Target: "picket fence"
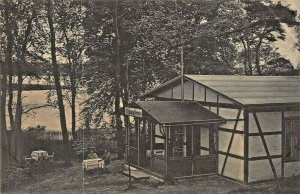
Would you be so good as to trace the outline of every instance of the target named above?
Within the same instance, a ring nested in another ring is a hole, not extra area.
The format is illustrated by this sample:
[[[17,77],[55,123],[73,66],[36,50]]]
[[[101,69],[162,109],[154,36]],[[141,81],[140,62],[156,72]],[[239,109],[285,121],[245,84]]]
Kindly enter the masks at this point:
[[[58,141],[56,140],[62,141],[63,139],[62,132],[60,131],[43,131],[38,134],[37,139],[42,140],[51,141],[55,141],[53,140]],[[73,139],[72,134],[71,132],[68,132],[68,139],[71,140]]]

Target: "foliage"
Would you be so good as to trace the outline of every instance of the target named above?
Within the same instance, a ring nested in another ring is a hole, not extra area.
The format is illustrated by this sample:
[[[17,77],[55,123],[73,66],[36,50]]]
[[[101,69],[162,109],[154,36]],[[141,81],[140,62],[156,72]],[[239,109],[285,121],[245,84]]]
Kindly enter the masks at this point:
[[[33,131],[40,132],[45,131],[46,127],[47,126],[42,126],[38,125],[34,127],[28,127],[26,131],[31,132],[29,131]]]
[[[30,169],[17,167],[17,165],[11,165],[10,167],[5,170],[3,174],[1,174],[1,185],[2,191],[10,187],[15,186],[21,184],[30,180]]]
[[[285,39],[285,31],[282,25],[294,26],[299,37],[299,23],[295,18],[297,13],[279,3],[275,4],[268,0],[216,0],[212,1],[204,0],[195,1],[191,0],[161,1],[146,0],[141,2],[121,1],[99,1],[89,0],[85,1],[69,0],[42,1],[28,0],[20,1],[12,0],[4,2],[1,8],[1,19],[0,27],[5,30],[1,33],[1,51],[7,55],[0,55],[1,61],[6,61],[11,76],[17,67],[21,67],[23,75],[48,76],[49,86],[54,84],[53,75],[60,74],[56,79],[56,85],[62,82],[67,91],[61,96],[68,100],[72,108],[72,131],[75,132],[75,112],[78,93],[83,94],[86,98],[82,105],[81,117],[87,129],[93,124],[98,127],[104,119],[104,114],[109,113],[112,120],[118,131],[122,131],[120,117],[123,107],[138,99],[147,90],[180,74],[181,64],[181,54],[183,54],[184,74],[234,74],[257,75],[289,75],[293,71],[292,66],[288,60],[279,55],[273,44],[279,39]],[[47,13],[48,7],[47,2],[54,6],[52,18],[54,31],[49,29]],[[57,106],[59,100],[51,98],[59,92],[50,89],[48,96],[49,106]],[[25,33],[30,20],[32,28],[26,40]],[[54,63],[57,69],[52,72],[53,68],[50,56],[58,58]],[[12,45],[12,53],[8,53],[8,45]],[[10,54],[11,61],[7,60]],[[299,44],[294,45],[299,49]],[[14,35],[9,36],[10,32]],[[25,57],[22,61],[21,56]]]

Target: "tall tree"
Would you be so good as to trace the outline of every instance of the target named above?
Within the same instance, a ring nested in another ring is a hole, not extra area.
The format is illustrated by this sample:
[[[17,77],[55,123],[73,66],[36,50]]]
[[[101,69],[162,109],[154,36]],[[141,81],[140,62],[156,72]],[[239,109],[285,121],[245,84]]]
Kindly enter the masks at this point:
[[[2,171],[7,164],[9,156],[9,150],[7,138],[6,112],[6,103],[7,81],[8,69],[12,64],[12,59],[13,41],[12,27],[10,21],[11,16],[10,18],[11,11],[14,7],[14,5],[9,1],[5,0],[3,3],[3,12],[5,24],[6,45],[5,52],[5,60],[1,65],[1,69],[0,73],[1,77],[1,88],[0,115],[0,119],[1,141],[1,169]]]
[[[264,49],[272,49],[272,43],[280,39],[285,40],[285,31],[282,25],[284,23],[289,25],[293,25],[297,24],[296,19],[295,21],[296,12],[289,10],[289,8],[284,6],[280,3],[274,4],[268,1],[254,1],[244,0],[242,5],[244,10],[245,10],[244,14],[237,22],[243,25],[243,23],[248,25],[252,23],[256,23],[256,24],[247,29],[233,35],[237,37],[243,46],[245,70],[245,74],[248,75],[256,74],[257,75],[262,75],[261,67],[263,58],[261,57]]]
[[[83,26],[83,22],[85,21],[85,17],[87,9],[80,3],[73,0],[69,0],[58,2],[57,15],[58,15],[57,22],[58,26],[57,29],[62,35],[58,38],[58,42],[64,45],[58,49],[58,53],[67,60],[67,67],[64,73],[68,79],[64,81],[66,82],[70,89],[70,96],[71,100],[69,100],[71,108],[72,119],[72,124],[71,128],[73,139],[76,139],[76,103],[77,95],[82,74],[82,63],[84,56],[84,50],[86,49],[86,45],[84,39],[84,34],[85,30]]]
[[[14,126],[15,138],[14,142],[15,144],[14,154],[19,162],[22,158],[22,139],[21,134],[22,112],[22,97],[23,85],[24,67],[26,63],[26,55],[28,40],[31,32],[33,19],[36,17],[35,6],[36,5],[32,5],[31,9],[28,14],[27,19],[24,36],[22,39],[20,51],[17,51],[17,65],[16,69],[17,75],[17,96],[16,109]]]
[[[63,99],[62,88],[60,82],[60,71],[57,63],[56,54],[56,42],[55,31],[53,21],[53,13],[54,15],[53,3],[51,0],[47,0],[47,5],[46,3],[47,9],[47,18],[50,31],[51,54],[52,66],[52,71],[54,79],[55,86],[57,97],[58,106],[59,108],[60,122],[62,133],[64,146],[66,155],[65,156],[65,160],[68,164],[70,162],[69,153],[68,149],[69,149],[68,131],[67,130],[66,120],[65,109]]]

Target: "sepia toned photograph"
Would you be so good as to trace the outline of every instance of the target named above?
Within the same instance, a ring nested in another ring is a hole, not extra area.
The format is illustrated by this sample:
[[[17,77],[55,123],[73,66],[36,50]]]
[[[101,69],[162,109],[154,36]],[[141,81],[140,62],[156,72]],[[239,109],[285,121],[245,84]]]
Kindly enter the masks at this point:
[[[1,133],[0,194],[141,194],[198,194],[300,194],[300,0],[0,0],[0,129]]]

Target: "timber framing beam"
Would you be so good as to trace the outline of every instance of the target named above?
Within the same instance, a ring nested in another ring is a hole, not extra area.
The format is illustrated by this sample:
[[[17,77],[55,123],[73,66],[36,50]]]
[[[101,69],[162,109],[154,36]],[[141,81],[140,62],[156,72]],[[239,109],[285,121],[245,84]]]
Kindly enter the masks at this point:
[[[249,154],[249,112],[246,110],[244,110],[244,181],[247,185],[249,177],[249,158],[248,160]]]
[[[226,154],[222,168],[221,175],[225,174],[224,173],[225,168],[228,158],[231,148],[233,141],[234,136],[237,126],[240,116],[241,112],[241,109],[239,109],[236,119],[236,120],[233,130],[230,140],[227,150]]]
[[[244,132],[242,131],[236,130],[225,128],[219,127],[218,130],[220,131],[232,133],[240,134],[244,134]]]
[[[278,177],[273,163],[272,158],[271,156],[265,140],[261,127],[259,121],[255,112],[251,113],[253,114],[257,128],[260,134],[261,140],[262,138],[263,145],[267,155],[267,159],[268,159],[273,173],[275,178],[277,179]]]
[[[218,152],[218,153],[223,155],[227,156],[227,155],[231,157],[234,158],[242,160],[244,160],[244,158],[245,157],[234,154],[229,153],[227,154],[227,152],[219,151]]]
[[[282,131],[277,131],[273,132],[262,132],[262,133],[264,136],[269,135],[281,135],[282,133]],[[262,134],[260,133],[249,133],[249,136],[259,136]]]
[[[284,178],[284,173],[285,175],[284,170],[286,169],[284,169],[285,153],[286,152],[285,149],[285,144],[286,140],[285,139],[286,135],[285,130],[285,118],[284,111],[282,111],[282,142],[281,146],[282,152],[281,167],[281,177]]]
[[[253,157],[249,158],[249,162],[250,161],[265,160],[271,158],[272,159],[276,159],[281,158],[281,155],[271,155],[273,156],[268,157],[270,156],[263,156]]]

